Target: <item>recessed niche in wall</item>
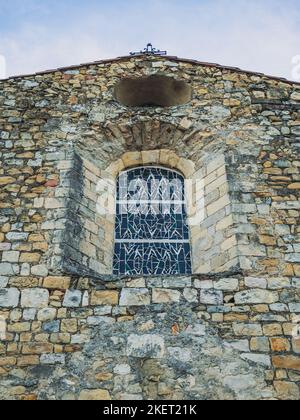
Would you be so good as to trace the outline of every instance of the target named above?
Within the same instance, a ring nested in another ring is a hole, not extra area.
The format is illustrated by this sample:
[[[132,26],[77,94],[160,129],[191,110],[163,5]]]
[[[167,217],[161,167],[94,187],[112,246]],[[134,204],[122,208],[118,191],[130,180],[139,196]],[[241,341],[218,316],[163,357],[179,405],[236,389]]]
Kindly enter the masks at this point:
[[[149,106],[158,107],[168,107],[181,105],[190,101],[192,97],[192,88],[185,82],[176,80],[170,77],[155,75],[153,76],[145,77],[133,79],[134,78],[125,78],[120,81],[115,88],[115,98],[121,103],[126,106],[137,107],[145,107]]]

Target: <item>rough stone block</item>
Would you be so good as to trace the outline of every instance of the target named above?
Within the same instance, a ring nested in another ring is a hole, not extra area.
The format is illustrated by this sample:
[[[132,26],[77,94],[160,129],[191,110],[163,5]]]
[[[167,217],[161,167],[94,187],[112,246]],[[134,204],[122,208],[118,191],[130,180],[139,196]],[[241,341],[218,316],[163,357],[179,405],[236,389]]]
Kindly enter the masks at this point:
[[[107,306],[108,305],[117,305],[119,301],[119,292],[117,291],[93,291],[91,297],[91,305],[94,306],[103,305]]]
[[[172,289],[173,288],[177,289],[178,288],[184,288],[191,287],[191,285],[192,281],[190,277],[185,277],[187,278],[178,278],[164,279],[163,282],[163,287]]]
[[[202,289],[200,293],[200,303],[207,305],[222,305],[224,301],[223,292],[221,291],[216,290],[212,289]]]
[[[4,251],[2,255],[2,262],[4,262],[17,263],[19,260],[20,252],[18,251]]]
[[[0,289],[6,288],[9,280],[9,277],[4,276],[0,276]]]
[[[42,328],[44,332],[51,333],[58,333],[60,330],[60,321],[51,321],[43,324],[43,328]]]
[[[178,303],[180,300],[181,294],[177,290],[165,289],[153,289],[152,295],[152,299],[153,303]]]
[[[111,397],[108,391],[103,389],[98,389],[94,390],[84,390],[80,392],[79,399],[81,401],[104,401],[111,400]]]
[[[35,276],[42,277],[46,277],[48,274],[48,270],[47,266],[43,265],[38,265],[31,267],[31,274]]]
[[[74,308],[79,307],[81,306],[82,296],[82,292],[77,290],[67,290],[63,301],[63,306],[65,307]]]
[[[241,357],[244,360],[249,361],[263,366],[269,368],[271,368],[271,360],[270,356],[266,355],[250,353],[244,353],[246,354],[242,354]]]
[[[43,286],[47,289],[53,289],[62,290],[66,290],[70,287],[70,283],[71,279],[68,277],[47,277],[44,279]]]
[[[43,365],[64,365],[65,363],[65,355],[63,354],[43,354],[42,356],[41,354],[40,363]]]
[[[271,304],[279,301],[279,297],[278,293],[274,292],[267,291],[259,289],[252,289],[254,290],[245,291],[235,294],[235,303],[238,304]]]
[[[256,338],[252,338],[250,342],[250,347],[252,351],[256,352],[269,353],[270,349],[270,346],[268,338],[264,337],[254,337]]]
[[[36,289],[25,289],[22,291],[21,300],[21,306],[24,308],[43,308],[48,306],[49,300],[49,294],[48,290],[35,288]]]
[[[270,336],[270,337],[279,335],[279,336],[283,334],[282,328],[281,324],[269,324],[263,326],[263,331],[266,336]]]
[[[24,344],[23,346],[22,353],[25,355],[34,355],[41,354],[52,353],[53,351],[53,345],[49,343],[31,343],[29,344]]]
[[[225,278],[219,280],[214,283],[214,287],[216,290],[229,291],[237,291],[239,288],[239,280],[235,278]]]
[[[131,367],[127,364],[117,364],[114,369],[114,373],[117,375],[123,375],[121,376],[128,375],[129,375],[131,371]]]
[[[281,338],[271,338],[270,341],[271,344],[271,348],[273,352],[289,352],[291,348],[289,341],[285,338],[283,338],[279,337]]]
[[[14,265],[6,262],[7,263],[0,263],[0,275],[3,276],[12,276],[18,273]]]
[[[127,344],[126,354],[133,357],[140,358],[149,358],[154,359],[158,358],[158,359],[163,357],[165,353],[165,346],[163,337],[156,335],[149,335],[151,334],[143,335],[137,335],[133,334],[128,337]]]
[[[289,382],[281,381],[275,381],[274,384],[277,394],[279,399],[284,400],[299,400],[300,398],[300,394],[299,387],[297,384]]]
[[[300,357],[298,356],[286,355],[288,356],[273,356],[272,360],[275,368],[284,369],[289,369],[293,370],[300,371]]]
[[[198,294],[198,290],[196,289],[189,288],[185,288],[183,294],[183,296],[187,302],[192,303],[197,303],[199,301]]]
[[[51,321],[55,319],[57,314],[57,310],[54,308],[45,308],[40,310],[39,309],[37,317],[38,321],[42,321],[43,322],[47,321]]]
[[[233,329],[236,336],[261,336],[263,335],[262,328],[260,325],[256,324],[248,324],[240,323],[236,323],[234,324],[233,325]]]
[[[0,289],[0,307],[5,308],[10,308],[17,307],[19,302],[20,293],[18,289],[14,288],[11,288],[7,289]]]
[[[131,289],[123,289],[121,293],[120,302],[120,306],[139,306],[150,305],[150,301],[151,299],[150,294],[148,289],[143,288],[139,289],[129,288]]]
[[[109,324],[113,324],[115,323],[115,319],[111,317],[105,316],[95,316],[93,317],[88,317],[87,321],[88,325],[95,326]]]
[[[250,277],[246,277],[245,280],[245,286],[249,288],[255,288],[266,289],[267,287],[267,280],[264,278]]]

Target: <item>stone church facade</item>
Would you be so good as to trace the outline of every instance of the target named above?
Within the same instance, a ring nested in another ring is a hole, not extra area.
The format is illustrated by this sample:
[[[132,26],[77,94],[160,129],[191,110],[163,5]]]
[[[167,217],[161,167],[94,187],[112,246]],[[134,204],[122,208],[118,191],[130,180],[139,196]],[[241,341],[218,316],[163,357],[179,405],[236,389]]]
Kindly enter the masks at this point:
[[[0,81],[0,399],[42,399],[183,400],[226,399],[299,399],[300,363],[300,84],[238,69],[170,57],[141,54]],[[117,181],[123,173],[154,175],[152,171],[185,181],[185,195],[176,201],[187,211],[181,219],[172,215],[168,225],[163,214],[162,224],[167,236],[156,237],[151,211],[137,219],[121,216],[118,233],[115,206],[121,187]],[[152,239],[143,236],[146,230]]]

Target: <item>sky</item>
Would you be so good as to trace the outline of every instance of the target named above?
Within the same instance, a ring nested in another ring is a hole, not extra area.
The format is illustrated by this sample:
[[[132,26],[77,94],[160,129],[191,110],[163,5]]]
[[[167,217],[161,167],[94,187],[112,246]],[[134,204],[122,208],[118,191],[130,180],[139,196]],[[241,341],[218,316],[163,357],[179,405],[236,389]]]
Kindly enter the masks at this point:
[[[170,55],[227,65],[300,81],[300,0],[132,0],[0,0],[0,71],[5,57],[6,67],[6,76],[31,73],[76,64],[126,55],[131,51],[138,51],[144,48],[149,41],[156,47],[167,51]]]

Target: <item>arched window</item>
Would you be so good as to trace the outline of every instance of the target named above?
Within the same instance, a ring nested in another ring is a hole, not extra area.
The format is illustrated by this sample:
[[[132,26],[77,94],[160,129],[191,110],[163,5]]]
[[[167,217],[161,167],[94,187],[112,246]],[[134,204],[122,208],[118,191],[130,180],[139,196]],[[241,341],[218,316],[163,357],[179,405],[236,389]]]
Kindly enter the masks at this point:
[[[158,167],[140,167],[120,173],[117,183],[117,191],[114,266],[114,275],[142,276],[167,275],[186,275],[191,274],[191,257],[189,231],[187,220],[185,185],[183,176],[177,172]]]

